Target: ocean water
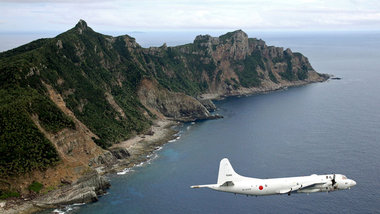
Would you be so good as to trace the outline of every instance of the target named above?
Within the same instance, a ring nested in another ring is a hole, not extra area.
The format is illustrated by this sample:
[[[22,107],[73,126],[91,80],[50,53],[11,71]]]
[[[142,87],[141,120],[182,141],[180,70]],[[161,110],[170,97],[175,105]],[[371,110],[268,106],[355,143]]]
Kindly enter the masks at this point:
[[[249,36],[262,38],[269,45],[288,47],[307,56],[315,70],[322,73],[328,73],[343,78],[275,92],[245,97],[235,97],[217,102],[218,113],[224,115],[223,119],[186,124],[181,129],[181,137],[174,142],[168,143],[158,152],[156,159],[123,175],[109,175],[112,185],[107,194],[96,203],[74,206],[66,208],[66,213],[163,213],[168,214],[173,213],[380,213],[380,47],[380,33],[371,32],[307,33],[260,33],[248,32]],[[253,197],[213,191],[209,189],[190,189],[191,185],[216,183],[219,161],[225,157],[229,158],[236,172],[245,176],[263,178],[297,176],[330,173],[341,173],[356,181],[357,185],[350,190],[327,193],[300,194]],[[161,45],[165,40],[165,33],[158,34],[135,33],[138,42],[153,45]],[[168,44],[191,42],[193,38],[182,33],[182,37]],[[150,44],[154,37],[157,44]]]

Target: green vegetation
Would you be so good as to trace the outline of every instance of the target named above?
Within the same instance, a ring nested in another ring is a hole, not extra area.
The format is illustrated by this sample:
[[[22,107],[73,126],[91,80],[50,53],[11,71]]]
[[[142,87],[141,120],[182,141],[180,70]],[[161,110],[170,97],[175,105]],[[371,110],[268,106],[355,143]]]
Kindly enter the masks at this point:
[[[304,80],[308,78],[308,69],[306,65],[303,65],[301,70],[297,72],[297,76],[299,80]]]
[[[16,197],[20,197],[20,194],[16,191],[4,191],[0,190],[0,200],[3,200],[9,198]]]
[[[283,79],[285,79],[289,81],[302,80],[304,80],[308,78],[308,69],[307,65],[303,64],[301,70],[293,69],[292,58],[293,57],[286,52],[284,52],[285,60],[287,64],[287,68],[285,72],[279,73]],[[300,58],[303,56],[299,53],[293,53],[294,57]]]
[[[42,184],[38,182],[34,181],[33,183],[28,186],[28,190],[31,191],[36,192],[34,193],[39,193],[42,188],[43,188],[43,184]]]
[[[274,75],[272,71],[273,70],[269,70],[268,72],[270,80],[275,83],[278,83],[279,82],[275,76]]]
[[[0,89],[0,144],[0,178],[9,175],[16,175],[25,173],[35,169],[44,169],[48,166],[57,163],[59,160],[58,154],[53,145],[47,140],[34,123],[31,118],[34,114],[36,118],[38,118],[42,127],[52,132],[55,132],[65,127],[74,127],[73,122],[66,116],[46,97],[41,96],[36,90],[30,88],[26,89],[17,87],[15,88]]]
[[[223,35],[219,36],[219,38],[222,43],[226,43],[227,41],[234,42],[233,40],[233,36],[239,31],[241,30],[236,30],[238,31],[229,32]]]
[[[44,169],[55,164],[59,161],[59,156],[53,145],[44,137],[31,118],[35,118],[46,131],[55,133],[65,128],[75,129],[75,124],[48,98],[46,89],[42,81],[50,85],[64,97],[67,107],[71,109],[78,118],[101,138],[95,142],[104,148],[115,142],[128,138],[137,132],[142,132],[150,126],[150,121],[144,117],[141,110],[144,106],[137,100],[136,89],[144,73],[135,63],[126,50],[124,38],[119,37],[112,47],[105,36],[96,33],[89,29],[83,34],[78,34],[78,29],[74,28],[52,39],[38,40],[32,43],[4,53],[0,53],[0,177],[20,175],[35,169]],[[125,113],[125,118],[121,117],[108,102],[104,94],[109,90],[115,101]],[[120,80],[123,87],[117,85]]]
[[[54,186],[49,186],[45,188],[44,189],[42,192],[42,194],[46,194],[58,188]]]
[[[243,71],[239,72],[236,72],[239,78],[240,82],[243,87],[256,87],[260,86],[261,82],[260,77],[258,74],[257,70],[257,66],[260,66],[260,68],[265,69],[264,62],[263,64],[261,52],[257,51],[254,51],[251,55],[247,56],[243,61],[237,62],[236,63],[236,64],[244,67]]]
[[[279,62],[283,62],[285,60],[282,58],[278,57],[274,57],[273,59],[272,57],[272,62],[275,64]]]
[[[295,72],[293,72],[292,56],[290,55],[285,51],[284,52],[284,56],[287,64],[287,68],[285,72],[283,72],[279,73],[283,79],[290,81],[298,80],[296,78]]]
[[[206,91],[209,87],[203,78],[203,73],[207,74],[210,79],[214,77],[216,66],[212,60],[211,55],[207,53],[206,48],[201,46],[198,42],[208,37],[206,35],[205,38],[200,37],[195,44],[191,44],[175,47],[161,48],[159,56],[153,55],[148,55],[144,57],[148,63],[154,63],[153,73],[153,77],[158,80],[158,82],[166,88],[172,91],[183,92],[190,95],[196,95]],[[179,52],[181,48],[186,48],[190,53],[187,54]],[[211,59],[207,62],[200,60],[201,57]],[[194,52],[205,52],[199,55],[191,54]]]

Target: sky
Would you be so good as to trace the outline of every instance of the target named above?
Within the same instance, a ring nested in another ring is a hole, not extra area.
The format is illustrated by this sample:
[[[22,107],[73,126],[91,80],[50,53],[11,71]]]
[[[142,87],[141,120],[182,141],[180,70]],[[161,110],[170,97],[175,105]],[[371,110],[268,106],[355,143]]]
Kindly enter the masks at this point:
[[[107,0],[0,0],[0,32],[47,31],[64,31],[71,28],[81,19],[86,21],[90,27],[97,31],[120,31],[173,30],[193,30],[232,29],[255,30],[340,30],[380,30],[380,0]]]

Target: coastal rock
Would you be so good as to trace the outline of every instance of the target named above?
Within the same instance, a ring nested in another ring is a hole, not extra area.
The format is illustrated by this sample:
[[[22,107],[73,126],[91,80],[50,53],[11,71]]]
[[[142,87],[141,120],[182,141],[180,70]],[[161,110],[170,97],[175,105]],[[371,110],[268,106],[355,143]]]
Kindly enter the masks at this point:
[[[129,157],[130,155],[130,154],[127,150],[127,149],[119,147],[115,147],[115,148],[110,149],[110,151],[113,155],[115,157],[118,159],[125,159]]]
[[[198,100],[202,105],[206,107],[206,109],[210,112],[215,111],[217,109],[215,105],[212,101],[211,99],[198,99]]]
[[[102,154],[94,158],[89,161],[89,166],[110,166],[116,163],[117,161],[117,159],[111,151],[107,151]]]
[[[143,79],[138,91],[138,95],[142,104],[148,108],[148,109],[161,114],[166,117],[172,118],[178,121],[191,121],[207,119],[215,119],[210,114],[206,107],[204,106],[196,99],[183,93],[171,92],[159,86],[157,82],[149,79]]]
[[[86,203],[96,201],[98,200],[98,195],[104,194],[109,187],[110,187],[110,183],[106,179],[95,172],[87,175],[79,179],[78,181],[71,185],[66,185],[59,189],[51,192],[33,201],[33,204],[38,207],[55,207],[61,205],[66,205],[76,203]]]
[[[124,167],[129,164],[129,160],[130,154],[126,148],[117,147],[113,147],[106,151],[102,154],[97,157],[90,160],[88,166],[96,170],[98,173],[103,174],[111,172],[113,172],[121,167]]]

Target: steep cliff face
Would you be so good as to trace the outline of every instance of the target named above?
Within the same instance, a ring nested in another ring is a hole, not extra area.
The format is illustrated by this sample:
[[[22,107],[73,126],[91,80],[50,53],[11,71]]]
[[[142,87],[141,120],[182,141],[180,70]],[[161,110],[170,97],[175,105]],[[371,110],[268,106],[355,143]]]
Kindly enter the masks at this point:
[[[176,81],[181,81],[185,83],[183,87],[188,87],[192,90],[198,90],[196,94],[213,94],[217,96],[242,94],[251,91],[258,91],[269,87],[274,89],[297,84],[303,84],[311,82],[323,81],[328,77],[321,75],[314,71],[307,58],[299,53],[294,53],[289,49],[283,50],[283,48],[267,46],[264,41],[250,38],[243,31],[239,30],[217,37],[212,37],[208,35],[201,36],[197,36],[194,43],[170,48],[164,47],[149,50],[155,50],[147,52],[149,55],[165,57],[165,56],[174,54],[178,55],[172,59],[164,71],[167,75],[181,73],[183,77],[179,75],[171,76]],[[168,81],[157,78],[161,84],[166,85]],[[184,78],[192,80],[193,84],[186,84]],[[187,90],[180,88],[174,88],[174,90]]]
[[[128,151],[111,151],[105,150],[111,145],[147,131],[155,118],[167,118],[181,121],[214,118],[209,111],[215,109],[213,103],[204,99],[273,90],[284,87],[325,80],[327,76],[321,75],[314,71],[307,58],[290,50],[266,45],[264,41],[248,38],[247,34],[240,30],[217,37],[206,35],[196,37],[193,43],[174,47],[163,46],[159,47],[143,48],[131,37],[127,35],[115,37],[95,33],[82,19],[75,27],[51,39],[41,39],[9,51],[0,54],[0,108],[1,112],[0,123],[0,193],[4,186],[9,187],[11,179],[23,189],[34,180],[44,180],[46,186],[57,186],[62,180],[74,182],[81,176],[103,165],[111,165],[120,159],[128,157]],[[13,153],[16,147],[19,153]],[[26,175],[27,179],[20,179]]]
[[[143,105],[147,107],[151,112],[156,112],[161,115],[171,118],[175,120],[184,121],[192,121],[202,119],[209,119],[215,117],[211,116],[207,108],[194,98],[183,93],[177,92],[171,92],[159,86],[155,80],[143,79],[138,90],[138,94],[139,98]]]

